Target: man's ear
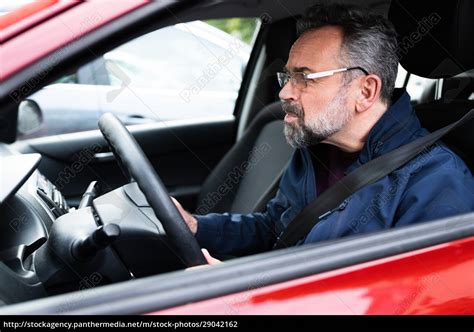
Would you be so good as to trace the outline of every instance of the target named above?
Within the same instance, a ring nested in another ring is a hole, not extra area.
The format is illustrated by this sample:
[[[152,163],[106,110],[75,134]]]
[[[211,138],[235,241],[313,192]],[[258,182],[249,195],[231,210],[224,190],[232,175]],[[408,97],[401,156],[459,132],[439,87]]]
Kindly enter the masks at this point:
[[[371,74],[366,76],[360,77],[359,85],[358,88],[359,92],[356,98],[356,112],[363,112],[370,108],[377,100],[379,100],[381,88],[382,83],[380,78],[376,75]]]

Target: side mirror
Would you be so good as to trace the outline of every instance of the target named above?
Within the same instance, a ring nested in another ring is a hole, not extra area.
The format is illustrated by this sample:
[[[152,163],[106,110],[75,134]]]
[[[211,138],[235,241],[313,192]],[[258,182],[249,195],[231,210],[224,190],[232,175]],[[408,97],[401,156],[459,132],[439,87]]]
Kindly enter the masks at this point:
[[[39,106],[36,102],[32,100],[26,99],[20,103],[18,111],[18,118],[17,127],[18,135],[29,135],[35,132],[41,128],[43,123],[43,116],[41,110]]]

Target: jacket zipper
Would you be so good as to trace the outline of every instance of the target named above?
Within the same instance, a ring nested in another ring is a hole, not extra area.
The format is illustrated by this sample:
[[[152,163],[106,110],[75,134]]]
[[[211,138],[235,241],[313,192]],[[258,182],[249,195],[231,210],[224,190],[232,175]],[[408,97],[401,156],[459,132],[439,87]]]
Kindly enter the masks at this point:
[[[324,213],[317,218],[320,220],[329,215],[338,210],[340,211],[344,209],[348,203],[348,201],[350,200],[346,199],[337,207]]]

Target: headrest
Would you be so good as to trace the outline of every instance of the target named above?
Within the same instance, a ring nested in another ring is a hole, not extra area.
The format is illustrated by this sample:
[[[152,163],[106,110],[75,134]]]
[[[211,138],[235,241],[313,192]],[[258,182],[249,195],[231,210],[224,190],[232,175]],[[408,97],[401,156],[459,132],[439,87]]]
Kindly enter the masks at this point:
[[[417,0],[393,0],[390,7],[388,17],[394,25],[398,35],[400,64],[409,72],[419,76],[430,78],[441,78],[450,77],[474,68],[474,43],[472,39],[474,32],[474,1],[468,0],[423,1]]]

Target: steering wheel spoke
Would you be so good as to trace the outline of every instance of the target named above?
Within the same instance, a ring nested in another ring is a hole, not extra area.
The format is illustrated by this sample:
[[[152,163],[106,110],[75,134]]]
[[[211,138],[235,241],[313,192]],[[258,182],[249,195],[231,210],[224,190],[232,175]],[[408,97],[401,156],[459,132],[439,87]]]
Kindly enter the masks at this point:
[[[161,222],[169,240],[188,267],[206,264],[206,261],[196,240],[183,219],[181,215],[172,201],[163,183],[147,158],[145,154],[135,139],[119,119],[111,113],[106,113],[99,119],[99,127],[104,137],[108,143],[118,162],[124,173],[128,175],[135,180],[138,186],[145,196],[156,216]]]

